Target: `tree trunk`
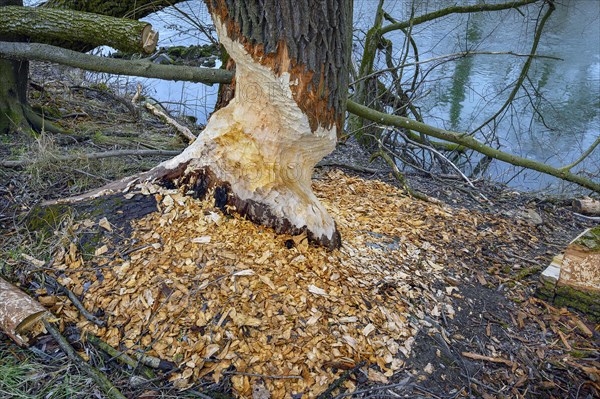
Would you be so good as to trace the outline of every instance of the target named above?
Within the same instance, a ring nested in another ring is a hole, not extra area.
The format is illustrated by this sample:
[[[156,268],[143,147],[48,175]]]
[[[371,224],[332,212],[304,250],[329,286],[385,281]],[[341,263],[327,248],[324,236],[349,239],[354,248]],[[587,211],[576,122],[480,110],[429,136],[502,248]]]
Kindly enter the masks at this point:
[[[0,134],[7,134],[11,132],[27,126],[26,118],[24,113],[23,104],[26,104],[29,66],[28,61],[15,61],[0,59],[0,91]],[[22,5],[22,1],[18,0],[0,0],[0,9],[6,6],[18,5]],[[0,34],[0,40],[5,41],[19,41],[18,37],[14,35],[4,35]]]
[[[341,239],[334,222],[312,191],[311,178],[314,165],[335,148],[338,133],[343,129],[347,91],[351,38],[352,1],[348,0],[282,0],[265,3],[255,1],[215,0],[207,2],[221,43],[236,64],[235,95],[228,105],[212,114],[203,133],[180,155],[157,166],[149,172],[113,183],[93,192],[59,202],[75,202],[119,191],[138,181],[162,180],[179,185],[187,192],[193,191],[197,197],[214,196],[216,206],[225,212],[233,210],[255,222],[274,228],[279,233],[306,234],[310,240],[330,248],[340,247]]]
[[[87,12],[26,7],[9,6],[4,8],[0,16],[0,34],[7,35],[19,36],[28,41],[47,43],[64,42],[66,47],[70,47],[76,42],[83,42],[93,47],[107,45],[125,52],[150,54],[155,50],[158,38],[158,34],[152,30],[150,24],[129,19],[110,17]]]
[[[340,237],[334,222],[311,190],[311,177],[315,164],[333,150],[344,121],[350,50],[351,0],[277,1],[269,4],[255,1],[214,0],[207,1],[221,44],[236,63],[235,96],[228,105],[213,114],[201,136],[180,155],[150,171],[150,178],[162,177],[174,180],[201,195],[213,192],[217,205],[224,210],[233,208],[253,221],[272,227],[277,231],[295,234],[307,233],[310,240],[331,248],[340,246]]]

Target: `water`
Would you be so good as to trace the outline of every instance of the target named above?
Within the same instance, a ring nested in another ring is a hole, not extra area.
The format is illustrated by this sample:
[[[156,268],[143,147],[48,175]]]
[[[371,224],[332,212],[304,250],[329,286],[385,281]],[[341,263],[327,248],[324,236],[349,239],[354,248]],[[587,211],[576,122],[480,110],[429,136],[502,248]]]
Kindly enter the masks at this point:
[[[600,134],[600,1],[580,0],[560,3],[546,24],[537,53],[563,59],[538,58],[533,61],[525,89],[519,91],[513,104],[496,125],[497,140],[502,150],[558,166],[572,163]],[[479,126],[497,111],[507,99],[511,90],[506,90],[507,83],[515,82],[526,59],[507,55],[478,55],[434,66],[436,62],[422,64],[421,76],[429,70],[423,85],[417,92],[419,106],[426,122],[449,130],[470,132]],[[538,19],[539,6],[530,6],[520,14],[514,10],[466,15],[455,15],[415,27],[412,34],[418,46],[421,61],[463,51],[477,51],[529,53]],[[515,177],[517,169],[501,162],[493,162],[487,176],[521,189],[538,190],[551,187],[556,190],[565,189],[564,184],[553,178],[533,171],[522,171]],[[377,1],[357,1],[355,5],[355,25],[364,31],[372,24]],[[405,20],[410,13],[412,1],[387,1],[383,8],[398,20]],[[455,1],[419,1],[414,15],[421,15],[441,7],[456,5]],[[600,147],[575,170],[584,169],[598,174],[600,170]],[[387,35],[394,43],[395,54],[399,58],[404,41],[404,35],[398,31]],[[476,136],[482,140],[492,133],[488,127]],[[411,53],[406,62],[415,61]],[[409,76],[415,69],[408,68],[406,72]]]
[[[572,0],[560,2],[546,25],[537,54],[557,57],[563,60],[540,58],[533,60],[525,90],[519,91],[513,104],[497,123],[495,141],[505,151],[558,166],[573,162],[600,134],[600,0]],[[416,92],[417,102],[426,123],[456,131],[471,131],[496,112],[511,92],[505,88],[517,79],[525,58],[506,55],[477,55],[448,62],[430,62],[422,64],[419,79],[422,83]],[[435,22],[419,25],[413,29],[412,35],[418,46],[421,61],[463,51],[489,51],[528,54],[539,15],[539,5],[522,8],[523,15],[514,10],[448,16]],[[149,94],[179,113],[196,116],[202,125],[214,107],[218,87],[184,82],[172,82],[135,78],[144,84]],[[194,0],[177,5],[183,14],[169,8],[146,18],[160,33],[159,46],[205,44],[209,40],[189,21],[198,21],[203,24],[211,23],[203,1]],[[520,189],[535,190],[547,189],[562,190],[567,188],[561,181],[536,172],[523,171],[501,162],[493,162],[486,176]],[[378,0],[356,0],[354,4],[355,43],[359,46],[364,34],[372,25]],[[409,0],[387,0],[383,8],[398,21],[408,19],[413,2]],[[456,0],[414,1],[416,16],[444,7],[456,5]],[[600,146],[574,170],[584,169],[600,175]],[[395,59],[400,57],[405,37],[397,31],[386,35],[394,44]],[[409,86],[413,70],[409,66],[404,72],[405,87]],[[477,138],[484,139],[492,134],[489,128],[478,133]],[[413,54],[409,53],[406,63],[414,62]],[[385,68],[384,60],[380,59],[377,67]],[[476,1],[464,1],[459,4],[474,4]],[[532,104],[540,111],[535,113]]]

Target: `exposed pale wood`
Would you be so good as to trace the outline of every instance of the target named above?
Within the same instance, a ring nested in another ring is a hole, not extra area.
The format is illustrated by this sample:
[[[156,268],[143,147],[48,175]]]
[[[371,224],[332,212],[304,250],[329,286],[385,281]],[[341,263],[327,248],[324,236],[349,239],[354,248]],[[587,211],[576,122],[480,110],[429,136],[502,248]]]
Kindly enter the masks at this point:
[[[600,215],[600,201],[598,200],[586,197],[579,199],[574,199],[572,203],[572,207],[575,212],[581,213],[589,215]]]
[[[21,290],[0,277],[0,329],[18,344],[22,346],[26,346],[29,340],[28,334],[36,329],[43,318],[49,314],[43,306]]]
[[[176,129],[178,133],[185,137],[191,144],[196,140],[196,136],[192,133],[190,129],[182,125],[173,118],[166,113],[161,110],[156,106],[150,103],[146,102],[144,105],[151,113],[158,117],[166,123],[172,126]]]

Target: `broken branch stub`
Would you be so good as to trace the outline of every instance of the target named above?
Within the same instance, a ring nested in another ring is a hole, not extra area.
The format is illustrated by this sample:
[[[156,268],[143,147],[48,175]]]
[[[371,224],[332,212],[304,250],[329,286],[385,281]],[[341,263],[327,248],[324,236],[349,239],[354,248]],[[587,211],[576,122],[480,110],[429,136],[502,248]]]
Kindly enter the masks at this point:
[[[41,332],[42,319],[50,315],[44,307],[18,288],[8,282],[0,277],[0,329],[12,339],[20,346],[27,346],[29,339],[33,337],[37,332]]]

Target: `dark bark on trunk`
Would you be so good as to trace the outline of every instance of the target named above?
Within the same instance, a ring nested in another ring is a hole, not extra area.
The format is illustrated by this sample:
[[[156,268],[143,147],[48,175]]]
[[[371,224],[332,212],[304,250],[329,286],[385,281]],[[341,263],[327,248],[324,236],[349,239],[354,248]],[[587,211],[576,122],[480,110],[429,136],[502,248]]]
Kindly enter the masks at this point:
[[[6,134],[13,131],[27,126],[23,106],[27,101],[27,92],[29,65],[28,61],[15,61],[0,59],[0,80],[2,83],[0,86],[0,134]],[[18,0],[0,0],[0,8],[7,6],[18,5],[22,5],[22,1]],[[20,41],[19,37],[12,35],[0,35],[0,41]]]

